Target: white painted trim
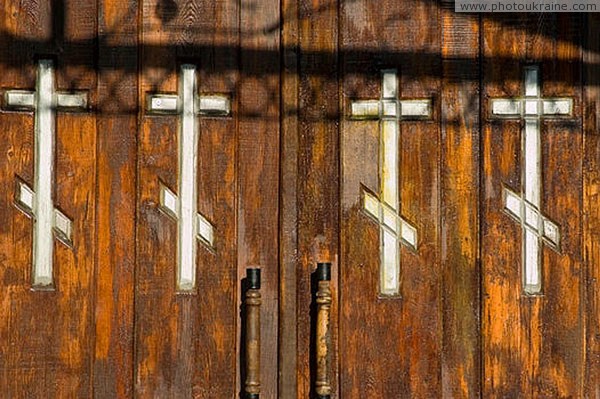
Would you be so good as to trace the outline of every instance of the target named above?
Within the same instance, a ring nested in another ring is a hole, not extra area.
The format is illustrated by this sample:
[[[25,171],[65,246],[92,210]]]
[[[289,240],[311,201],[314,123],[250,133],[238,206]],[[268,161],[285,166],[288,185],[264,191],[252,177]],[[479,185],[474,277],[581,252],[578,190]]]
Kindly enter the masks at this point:
[[[198,238],[204,241],[210,248],[214,247],[214,230],[212,225],[205,217],[200,214],[197,215],[198,231]]]
[[[181,77],[180,82],[181,104],[180,127],[178,137],[179,158],[178,203],[178,215],[179,219],[178,228],[178,287],[181,291],[195,288],[196,270],[196,261],[197,213],[197,193],[198,181],[197,177],[198,157],[198,129],[195,114],[196,80],[195,66],[187,64],[181,66]]]
[[[382,99],[391,99],[398,100],[398,77],[396,69],[391,69],[387,70],[382,70]]]
[[[229,98],[225,96],[217,95],[205,95],[198,98],[197,113],[202,115],[223,116],[229,115],[231,110],[231,106]]]
[[[380,115],[380,100],[362,100],[352,102],[351,107],[351,114],[354,119],[378,119]]]
[[[492,99],[492,114],[494,115],[517,116],[521,116],[521,101],[517,99]]]
[[[72,223],[70,219],[61,212],[55,208],[54,213],[54,228],[56,233],[60,239],[68,245],[72,244],[71,236],[72,238]]]
[[[18,90],[12,90],[5,92],[5,101],[6,105],[10,108],[17,109],[24,109],[29,110],[35,108],[35,92],[30,91]]]
[[[178,112],[179,103],[179,99],[178,95],[159,94],[153,95],[147,95],[147,111],[155,113],[168,113],[170,114]]]
[[[160,204],[162,209],[175,219],[179,218],[178,217],[178,199],[176,194],[175,194],[165,186],[161,184],[160,187]]]
[[[49,60],[40,60],[38,68],[36,98],[34,153],[35,161],[33,190],[35,194],[32,211],[35,217],[33,240],[33,286],[44,286],[52,284],[54,209],[52,195],[52,187],[54,171],[55,129],[54,73],[53,62]]]
[[[404,100],[400,101],[401,116],[405,118],[414,117],[423,118],[427,118],[431,116],[431,101],[427,99],[421,100]]]
[[[71,109],[73,110],[77,109],[84,110],[87,106],[87,93],[83,92],[77,92],[75,93],[57,93],[57,106],[61,108]]]
[[[32,189],[25,184],[19,181],[19,186],[18,201],[21,206],[26,209],[29,213],[33,213],[33,206],[35,199],[35,194]]]
[[[573,110],[573,100],[568,98],[557,98],[553,99],[547,99],[543,100],[543,114],[551,116],[552,115],[571,115]]]

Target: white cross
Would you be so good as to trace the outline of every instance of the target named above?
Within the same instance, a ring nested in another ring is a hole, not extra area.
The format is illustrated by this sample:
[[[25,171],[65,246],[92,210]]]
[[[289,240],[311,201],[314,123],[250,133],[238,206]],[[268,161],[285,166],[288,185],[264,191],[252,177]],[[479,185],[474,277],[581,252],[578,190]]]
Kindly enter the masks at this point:
[[[573,101],[569,98],[542,98],[540,91],[539,67],[535,66],[525,67],[524,80],[525,96],[521,98],[503,99],[491,99],[492,116],[499,118],[517,118],[525,120],[521,141],[522,186],[520,195],[504,187],[503,196],[505,210],[522,226],[523,237],[522,242],[522,272],[523,288],[525,293],[531,295],[539,294],[542,290],[542,254],[541,247],[543,241],[554,249],[558,250],[560,245],[560,234],[558,226],[542,213],[541,197],[542,193],[542,152],[540,132],[541,119],[547,116],[552,117],[572,115]]]
[[[178,225],[177,248],[177,285],[179,290],[184,291],[192,290],[195,286],[196,258],[196,238],[212,249],[214,239],[213,226],[197,209],[198,173],[198,152],[199,132],[196,115],[228,116],[230,112],[230,101],[227,97],[219,95],[198,96],[196,86],[196,66],[184,63],[181,68],[179,95],[152,94],[148,96],[147,107],[149,112],[160,114],[175,114],[179,116],[178,142],[179,165],[178,170],[178,196],[161,184],[160,201],[161,208],[177,221]]]
[[[33,287],[51,287],[53,283],[53,235],[70,247],[72,224],[70,219],[54,207],[52,196],[52,188],[54,180],[55,132],[56,128],[55,121],[57,109],[70,110],[81,110],[87,108],[87,94],[83,92],[72,93],[56,92],[54,78],[54,64],[52,60],[39,60],[36,84],[36,91],[10,90],[5,92],[5,103],[8,108],[14,110],[33,110],[35,114],[34,131],[34,176],[33,189],[23,182],[19,180],[16,200],[21,209],[33,218],[33,247],[32,252],[33,274]]]
[[[363,189],[362,196],[362,205],[367,214],[376,220],[380,227],[380,294],[388,296],[398,295],[400,290],[400,253],[398,245],[399,241],[416,251],[417,245],[417,229],[399,215],[400,202],[399,185],[399,133],[400,121],[410,119],[428,119],[431,114],[431,103],[430,99],[404,100],[398,100],[398,79],[396,70],[382,70],[382,94],[380,99],[358,101],[352,102],[351,113],[352,119],[366,119],[379,120],[380,138],[380,160],[379,165],[380,183],[379,198]]]

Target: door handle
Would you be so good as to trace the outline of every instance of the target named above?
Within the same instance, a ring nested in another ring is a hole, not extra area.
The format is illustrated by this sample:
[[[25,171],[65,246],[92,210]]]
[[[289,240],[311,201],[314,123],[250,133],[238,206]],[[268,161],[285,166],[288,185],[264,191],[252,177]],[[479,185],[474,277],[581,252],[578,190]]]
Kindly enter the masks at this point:
[[[246,376],[244,385],[245,399],[259,399],[260,393],[260,320],[261,294],[260,290],[261,284],[261,278],[260,269],[256,268],[247,268],[247,278],[248,288],[246,292],[244,301],[246,322],[245,343],[246,354],[245,359],[245,366]]]
[[[329,328],[332,298],[330,282],[331,278],[331,263],[318,263],[316,275],[318,283],[316,297],[317,311],[316,334],[316,373],[315,390],[318,399],[330,399],[332,389],[329,374],[329,364],[331,337]]]

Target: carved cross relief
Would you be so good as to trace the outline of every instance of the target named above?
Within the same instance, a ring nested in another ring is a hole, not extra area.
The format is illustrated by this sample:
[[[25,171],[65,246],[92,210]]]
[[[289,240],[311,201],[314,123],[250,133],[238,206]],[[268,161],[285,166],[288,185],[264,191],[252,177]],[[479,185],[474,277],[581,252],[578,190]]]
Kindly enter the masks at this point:
[[[34,167],[33,188],[22,181],[18,181],[16,201],[20,209],[33,218],[32,281],[34,288],[53,288],[53,254],[55,237],[67,246],[71,246],[72,220],[54,206],[52,195],[55,178],[55,162],[56,118],[57,110],[70,111],[85,110],[87,106],[87,93],[81,92],[74,93],[58,92],[55,87],[55,69],[53,60],[43,59],[38,62],[37,78],[35,91],[15,90],[6,90],[4,102],[7,108],[13,110],[34,112]]]
[[[224,116],[229,116],[231,107],[229,98],[219,95],[202,96],[198,94],[196,82],[196,66],[189,64],[181,65],[179,84],[179,93],[175,95],[167,94],[154,94],[148,96],[147,109],[150,113],[159,114],[174,114],[179,116],[178,141],[178,183],[177,194],[161,184],[160,195],[160,208],[177,221],[177,288],[181,291],[188,291],[195,288],[196,265],[196,241],[199,240],[211,249],[214,242],[214,232],[213,225],[197,210],[198,192],[198,156],[199,130],[197,120],[197,115]]]
[[[398,75],[396,70],[382,70],[382,92],[381,99],[354,101],[351,106],[351,118],[357,120],[371,119],[379,121],[379,145],[380,149],[379,164],[379,176],[380,183],[377,196],[363,190],[361,194],[363,210],[378,223],[380,230],[380,293],[385,296],[396,296],[400,294],[400,253],[399,242],[416,251],[418,243],[417,228],[400,215],[400,188],[399,184],[400,168],[399,149],[400,122],[406,120],[428,119],[431,115],[431,101],[427,99],[402,100],[398,98]]]
[[[569,98],[542,98],[540,85],[539,70],[538,66],[527,66],[524,71],[524,96],[519,98],[499,99],[491,99],[491,113],[493,118],[512,119],[524,119],[524,125],[521,136],[521,150],[522,180],[520,194],[505,187],[503,191],[504,210],[519,223],[523,232],[522,245],[522,281],[524,293],[531,295],[540,294],[542,290],[542,247],[543,243],[556,250],[560,249],[560,230],[557,224],[542,213],[542,167],[541,120],[548,117],[567,116],[572,114],[573,100]]]

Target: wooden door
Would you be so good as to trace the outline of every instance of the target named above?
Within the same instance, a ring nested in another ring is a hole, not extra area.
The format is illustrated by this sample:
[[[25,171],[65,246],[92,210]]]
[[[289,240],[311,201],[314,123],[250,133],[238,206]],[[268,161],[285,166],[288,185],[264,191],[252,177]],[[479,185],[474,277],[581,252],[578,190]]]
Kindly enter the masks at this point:
[[[264,346],[260,356],[261,391],[264,397],[277,397],[279,166],[279,69],[278,32],[279,4],[275,1],[260,2],[253,7],[241,7],[239,1],[139,1],[4,1],[0,6],[3,104],[0,119],[3,128],[2,199],[0,214],[2,222],[2,323],[0,329],[0,397],[235,397],[242,391],[245,376],[242,286],[247,267],[262,268],[262,313],[260,329]]]
[[[522,16],[512,19],[485,18],[481,26],[483,54],[482,89],[482,195],[481,224],[483,369],[484,375],[483,394],[489,396],[584,397],[585,275],[582,253],[583,139],[581,55],[581,15],[564,16],[548,15],[543,19],[544,24],[533,30],[537,19]],[[512,48],[511,57],[505,57],[501,48]],[[510,22],[512,29],[500,29]],[[507,109],[518,105],[519,110]]]
[[[240,398],[247,373],[243,295],[247,267],[262,268],[260,375],[262,398],[338,398],[481,397],[600,398],[599,208],[600,162],[598,99],[600,22],[594,14],[455,14],[453,2],[341,0],[99,0],[0,1],[0,155],[0,303],[0,397],[195,398]],[[328,273],[315,273],[317,263],[331,264],[331,284],[322,284]]]
[[[285,69],[283,88],[296,94],[284,97],[282,170],[296,171],[300,179],[294,186],[283,181],[283,223],[298,224],[296,243],[282,239],[282,273],[296,277],[296,292],[282,292],[282,310],[297,313],[296,369],[282,364],[282,374],[294,377],[282,381],[281,392],[295,392],[299,398],[315,392],[318,364],[304,349],[313,343],[309,313],[316,298],[308,291],[317,262],[331,262],[333,269],[328,387],[335,397],[598,397],[598,255],[594,240],[597,235],[597,89],[597,18],[585,14],[482,15],[454,13],[454,3],[339,1],[284,1],[286,15],[297,15],[298,23],[284,21]]]
[[[277,48],[277,33],[261,33],[271,24],[278,22],[278,3],[263,2],[249,12],[236,1],[213,2],[207,1],[170,3],[149,0],[142,5],[140,92],[144,108],[141,112],[138,148],[138,187],[135,346],[136,394],[141,397],[235,397],[240,391],[240,314],[241,282],[247,267],[262,267],[262,337],[265,344],[261,357],[263,395],[275,397],[277,380],[277,318],[278,266],[277,260],[278,208],[278,83],[277,79],[278,61],[276,49],[265,56],[251,48]]]
[[[93,358],[95,264],[98,182],[96,178],[97,118],[92,108],[97,96],[97,76],[95,72],[95,47],[84,45],[93,42],[95,35],[96,4],[91,2],[83,7],[66,6],[60,13],[48,4],[23,4],[8,1],[2,4],[2,28],[0,56],[2,60],[0,86],[4,92],[0,122],[2,133],[1,201],[0,219],[2,224],[0,236],[2,279],[0,290],[2,320],[0,330],[2,353],[0,380],[2,397],[85,397],[92,386],[92,373],[89,365]]]
[[[341,219],[339,296],[340,300],[340,392],[347,397],[400,397],[404,395],[416,397],[434,397],[440,392],[441,312],[439,245],[439,170],[440,148],[439,103],[440,61],[436,5],[420,2],[385,3],[357,2],[345,4],[340,11],[340,70],[342,74],[340,131],[341,171],[340,205]],[[403,23],[387,20],[391,8],[401,21],[403,15],[418,15]],[[374,21],[360,30],[355,25],[360,15]],[[423,53],[432,55],[426,64],[421,58]],[[381,52],[380,43],[386,43],[385,50]],[[367,340],[378,345],[362,345]],[[361,50],[356,50],[355,43],[361,43]]]

